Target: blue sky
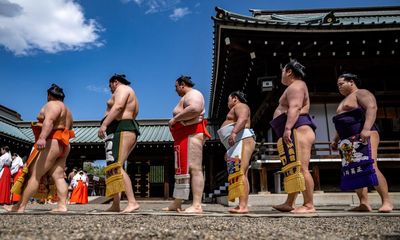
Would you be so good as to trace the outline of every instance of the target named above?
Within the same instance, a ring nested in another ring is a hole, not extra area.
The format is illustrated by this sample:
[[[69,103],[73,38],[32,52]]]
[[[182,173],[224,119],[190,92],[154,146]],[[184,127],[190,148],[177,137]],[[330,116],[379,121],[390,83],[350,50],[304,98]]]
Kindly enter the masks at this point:
[[[65,101],[73,113],[75,120],[98,120],[103,117],[106,101],[111,96],[107,87],[109,77],[116,72],[126,74],[137,94],[140,105],[139,119],[170,118],[172,110],[179,98],[174,91],[174,81],[180,74],[191,75],[197,87],[204,95],[208,104],[211,77],[212,59],[213,23],[210,17],[215,15],[215,5],[240,14],[249,15],[248,9],[293,9],[386,6],[400,5],[400,0],[352,1],[337,0],[333,1],[320,0],[308,1],[292,0],[288,1],[266,0],[103,0],[42,0],[38,1],[26,0],[0,0],[0,104],[15,110],[21,114],[24,120],[34,120],[37,113],[46,100],[46,90],[53,82],[63,87],[66,94]]]

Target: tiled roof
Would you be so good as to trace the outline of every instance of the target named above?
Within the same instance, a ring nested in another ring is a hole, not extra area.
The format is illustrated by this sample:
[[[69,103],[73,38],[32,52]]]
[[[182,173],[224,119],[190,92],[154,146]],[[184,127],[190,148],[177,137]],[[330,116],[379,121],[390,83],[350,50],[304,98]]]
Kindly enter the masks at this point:
[[[14,138],[18,140],[21,140],[25,142],[31,142],[31,139],[23,133],[17,125],[10,120],[5,118],[0,118],[0,134],[6,135],[9,137]]]
[[[173,141],[168,125],[168,120],[164,119],[165,120],[139,120],[140,130],[141,134],[138,139],[138,143],[169,143]],[[98,128],[100,124],[100,121],[75,121],[73,129],[75,132],[76,138],[70,140],[72,144],[100,144],[104,142],[97,137]],[[33,143],[34,137],[30,127],[30,123],[26,122],[20,122],[14,123],[10,120],[0,117],[0,133],[10,137],[13,137],[20,140]],[[214,124],[210,124],[207,128],[212,136],[211,140],[218,140],[217,132],[218,126]]]
[[[216,8],[216,15],[214,18],[215,21],[219,21],[225,24],[233,23],[235,24],[254,25],[258,27],[270,27],[275,28],[286,27],[307,27],[323,29],[358,28],[370,28],[375,26],[379,27],[386,26],[400,26],[400,7],[376,7],[372,8],[359,8],[337,9],[321,9],[299,10],[277,11],[255,10],[250,10],[253,16],[246,16],[234,13],[220,8]]]

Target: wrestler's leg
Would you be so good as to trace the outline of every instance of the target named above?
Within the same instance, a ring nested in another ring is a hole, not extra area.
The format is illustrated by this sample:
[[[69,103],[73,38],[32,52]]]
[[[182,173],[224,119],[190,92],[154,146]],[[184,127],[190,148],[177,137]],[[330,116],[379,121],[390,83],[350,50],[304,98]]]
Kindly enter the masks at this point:
[[[315,212],[313,201],[313,197],[314,183],[313,179],[309,171],[309,164],[311,156],[311,148],[315,141],[315,134],[309,125],[304,125],[297,128],[297,146],[299,150],[298,152],[300,156],[301,168],[301,173],[303,174],[305,181],[306,190],[302,192],[304,201],[303,205],[291,211],[293,213],[311,213]]]
[[[370,212],[373,210],[368,202],[368,188],[364,187],[366,188],[360,188],[355,190],[360,202],[360,205],[356,207],[350,209],[349,211],[362,212]]]
[[[54,181],[57,191],[58,201],[58,207],[52,210],[54,212],[65,212],[67,211],[67,207],[66,203],[68,194],[68,186],[64,178],[64,173],[66,162],[66,160],[69,154],[70,150],[70,145],[68,145],[64,151],[62,155],[62,157],[60,157],[56,160],[55,164],[49,172],[51,175]]]
[[[289,212],[293,210],[294,210],[295,206],[295,202],[297,198],[298,194],[297,192],[293,193],[289,193],[287,196],[287,197],[286,201],[282,204],[276,205],[274,205],[271,207],[279,211],[284,212]]]
[[[374,159],[374,164],[373,164],[378,180],[378,186],[375,186],[375,188],[378,192],[380,196],[382,201],[382,205],[379,209],[380,212],[391,212],[393,209],[393,205],[389,196],[388,191],[388,187],[387,182],[385,178],[379,169],[377,163],[377,153],[380,139],[379,137],[379,133],[375,131],[373,131],[372,130],[370,139],[371,145],[372,158]]]
[[[203,133],[201,133],[190,136],[189,135],[188,164],[191,177],[191,185],[192,189],[193,201],[192,206],[186,209],[185,212],[192,213],[201,213],[202,211],[201,201],[204,188],[204,179],[202,169],[202,162],[203,150],[204,138]]]
[[[128,158],[130,154],[133,150],[135,148],[137,137],[135,132],[128,131],[124,131],[122,135],[123,146],[120,152],[120,161],[123,166],[125,162]],[[139,209],[139,205],[136,200],[134,196],[131,180],[128,175],[124,169],[121,169],[121,170],[123,177],[125,188],[125,193],[128,199],[128,204],[126,208],[121,212],[125,213],[129,213]],[[120,198],[120,196],[118,196],[118,201]]]
[[[40,151],[36,160],[32,167],[31,175],[23,192],[21,196],[21,199],[18,204],[5,208],[8,211],[19,212],[23,212],[28,204],[29,200],[37,191],[41,177],[49,171],[54,164],[57,158],[61,153],[63,149],[59,144],[57,140],[53,139],[48,139],[46,143],[46,148]]]
[[[248,172],[249,164],[250,160],[255,148],[255,142],[253,138],[249,138],[243,139],[243,150],[241,162],[241,166],[243,170],[245,175],[243,179],[244,182],[245,194],[244,196],[239,197],[239,205],[233,209],[229,209],[229,212],[234,213],[248,213],[249,211],[248,207],[249,189]]]

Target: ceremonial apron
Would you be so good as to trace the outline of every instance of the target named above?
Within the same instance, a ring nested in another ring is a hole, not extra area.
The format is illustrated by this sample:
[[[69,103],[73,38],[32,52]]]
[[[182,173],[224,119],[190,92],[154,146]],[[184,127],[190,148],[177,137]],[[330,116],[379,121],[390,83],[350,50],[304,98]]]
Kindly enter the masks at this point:
[[[298,138],[302,136],[297,136],[297,128],[304,125],[309,125],[315,132],[316,126],[309,114],[300,114],[292,130],[291,138],[293,143],[287,144],[284,142],[282,137],[284,132],[287,119],[286,113],[284,113],[273,119],[270,123],[271,126],[278,138],[277,147],[282,166],[281,170],[284,175],[284,190],[288,193],[301,192],[305,190],[305,182],[304,177],[300,170],[301,170],[301,159],[300,149],[296,146],[298,146]]]
[[[339,114],[333,117],[334,124],[340,139],[338,144],[338,148],[342,161],[342,169],[341,184],[340,186],[343,191],[347,191],[370,186],[378,186],[378,181],[373,164],[376,159],[372,158],[370,138],[365,142],[361,142],[359,133],[362,131],[364,124],[365,118],[363,109],[357,108],[350,111]],[[371,130],[377,131],[376,125],[374,124]]]
[[[26,165],[23,169],[21,174],[16,181],[10,191],[14,194],[22,195],[23,190],[25,186],[25,179],[29,179],[30,169],[33,165],[37,158],[40,152],[37,147],[35,143],[27,160]],[[70,139],[75,137],[75,134],[73,130],[65,129],[53,129],[50,133],[47,139],[56,139],[64,148],[64,152],[61,153],[59,157],[64,156],[66,148],[69,144]],[[47,174],[45,174],[40,181],[38,193],[33,197],[38,198],[46,198],[48,194],[56,194],[55,188],[51,186],[47,186],[48,184],[47,178]],[[35,137],[35,142],[37,141],[41,132],[42,128],[41,124],[32,123],[31,127]]]
[[[204,134],[206,138],[212,138],[206,128],[207,120],[203,120],[196,124],[185,126],[180,123],[174,124],[170,129],[172,135],[174,139],[175,170],[175,183],[174,188],[173,197],[179,199],[188,199],[190,191],[190,184],[186,182],[190,178],[188,162],[188,157],[190,153],[188,151],[190,144],[190,136],[200,133]]]
[[[228,180],[229,184],[228,189],[228,201],[235,201],[235,198],[243,196],[248,193],[245,192],[244,179],[246,177],[244,174],[244,169],[242,169],[241,160],[242,162],[244,149],[243,139],[251,137],[255,139],[255,135],[252,129],[245,128],[238,132],[235,140],[235,144],[232,146],[229,145],[228,140],[230,136],[235,125],[235,123],[231,123],[223,127],[217,131],[220,139],[223,144],[227,150],[226,154],[226,158],[228,175]]]
[[[124,132],[128,131],[132,131],[136,133],[136,139],[140,134],[138,121],[131,119],[123,119],[121,120],[115,120],[111,122],[106,131],[107,135],[105,139],[105,143],[106,159],[107,166],[104,171],[106,175],[106,197],[109,197],[121,192],[125,192],[125,187],[121,170],[123,166],[120,160],[120,151],[122,151],[123,143],[123,138]],[[103,122],[105,118],[101,121]]]

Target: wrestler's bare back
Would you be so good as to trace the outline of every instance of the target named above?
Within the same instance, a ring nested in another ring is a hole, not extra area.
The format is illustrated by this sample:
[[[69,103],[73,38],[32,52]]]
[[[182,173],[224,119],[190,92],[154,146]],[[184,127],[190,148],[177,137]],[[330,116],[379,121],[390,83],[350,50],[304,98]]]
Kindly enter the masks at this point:
[[[274,113],[273,118],[275,118],[283,113],[287,113],[287,112],[289,108],[289,100],[291,100],[292,99],[288,99],[288,92],[291,91],[300,91],[303,95],[304,96],[302,101],[301,106],[300,114],[304,114],[309,113],[310,105],[308,90],[308,89],[304,81],[298,80],[296,80],[286,88],[286,89],[282,95],[279,100],[279,104]]]
[[[116,120],[127,119],[136,119],[136,117],[138,113],[138,103],[137,98],[134,91],[130,86],[124,85],[121,84],[115,91],[107,102],[107,108],[105,114],[106,117],[114,105],[116,101],[116,99],[120,101],[122,104],[122,109],[121,113],[117,116]]]
[[[197,90],[196,89],[192,89],[184,95],[173,110],[173,115],[174,117],[178,114],[182,112],[185,108],[192,104],[194,104],[199,105],[195,107],[198,107],[202,109],[202,110],[201,114],[185,120],[181,122],[182,124],[186,125],[190,125],[195,124],[201,122],[204,118],[205,111],[204,108],[204,98],[202,94]]]
[[[38,120],[41,121],[45,119],[47,115],[51,112],[56,112],[60,111],[53,123],[53,129],[65,129],[63,128],[71,129],[73,120],[72,115],[70,111],[65,105],[64,103],[60,101],[53,100],[48,102],[41,108],[41,109],[37,117]]]

